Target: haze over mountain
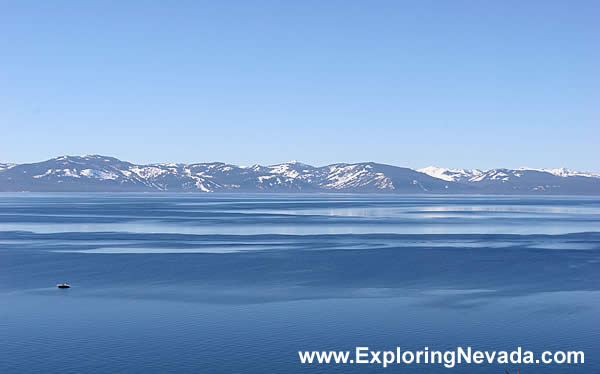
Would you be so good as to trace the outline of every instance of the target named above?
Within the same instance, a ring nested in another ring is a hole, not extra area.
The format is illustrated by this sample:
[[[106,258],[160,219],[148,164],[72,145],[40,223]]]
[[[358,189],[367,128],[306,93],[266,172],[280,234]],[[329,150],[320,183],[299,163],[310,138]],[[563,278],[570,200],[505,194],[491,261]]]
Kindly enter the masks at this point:
[[[530,168],[481,170],[477,169],[445,169],[432,166],[416,170],[371,162],[364,162],[352,164],[341,163],[317,167],[295,161],[269,166],[240,166],[218,162],[185,164],[165,163],[137,165],[111,157],[96,155],[64,156],[37,163],[21,164],[0,164],[0,191],[28,191],[45,192],[76,191],[115,192],[119,191],[140,192],[162,191],[181,192],[309,192],[440,194],[537,194],[600,195],[600,174],[575,171],[567,169],[534,169]]]

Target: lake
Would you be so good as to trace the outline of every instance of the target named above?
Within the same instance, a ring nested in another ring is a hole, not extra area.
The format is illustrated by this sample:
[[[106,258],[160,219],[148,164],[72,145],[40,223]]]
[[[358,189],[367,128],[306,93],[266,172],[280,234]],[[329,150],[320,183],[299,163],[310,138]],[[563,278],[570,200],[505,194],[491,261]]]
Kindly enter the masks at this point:
[[[60,194],[5,193],[0,196],[0,373],[357,373],[409,371],[419,373],[503,373],[505,368],[523,373],[600,373],[600,198],[593,197],[344,195],[318,194]],[[547,350],[585,351],[585,365],[461,365],[449,370],[440,365],[399,365],[384,369],[376,365],[300,365],[298,350],[353,350],[357,345],[379,350],[419,350],[426,346],[440,350],[471,346],[481,350],[513,350],[519,346],[537,353]],[[68,280],[73,288],[59,291],[55,284]]]

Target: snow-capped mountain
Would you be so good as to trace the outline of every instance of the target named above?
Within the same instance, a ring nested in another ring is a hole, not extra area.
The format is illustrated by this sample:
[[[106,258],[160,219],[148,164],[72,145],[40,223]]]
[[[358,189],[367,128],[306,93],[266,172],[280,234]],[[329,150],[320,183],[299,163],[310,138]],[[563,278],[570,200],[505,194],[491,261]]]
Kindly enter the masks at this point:
[[[530,170],[544,172],[552,174],[557,176],[564,177],[576,176],[589,177],[600,178],[600,173],[594,173],[578,171],[570,169],[565,168],[549,169],[539,169],[524,167],[522,167],[516,170]]]
[[[465,185],[475,186],[479,193],[518,194],[534,193],[557,194],[588,194],[595,195],[600,194],[600,174],[575,171],[563,168],[559,169],[536,169],[530,168],[508,169],[491,169],[487,170],[473,169],[448,169],[432,166],[417,170],[428,175],[448,181],[453,181]]]
[[[549,169],[541,169],[522,167],[514,170],[506,169],[491,169],[487,170],[473,169],[450,169],[433,166],[429,166],[425,168],[417,169],[417,171],[424,173],[433,177],[449,181],[460,181],[464,182],[468,181],[475,182],[481,181],[487,179],[496,179],[507,180],[509,176],[506,171],[514,171],[513,176],[520,177],[522,173],[518,171],[533,171],[547,173],[561,177],[570,177],[577,176],[595,178],[600,178],[600,173],[583,172],[565,168]]]
[[[139,165],[100,155],[64,156],[38,163],[24,164],[0,164],[0,191],[186,191],[209,192],[335,192],[358,193],[413,193],[455,194],[462,193],[489,194],[493,193],[512,194],[600,194],[600,175],[563,169],[532,169],[528,168],[480,170],[476,169],[449,169],[430,167],[416,170],[371,162],[348,164],[343,163],[317,167],[294,161],[268,166],[240,166],[218,162],[186,164],[164,163]]]

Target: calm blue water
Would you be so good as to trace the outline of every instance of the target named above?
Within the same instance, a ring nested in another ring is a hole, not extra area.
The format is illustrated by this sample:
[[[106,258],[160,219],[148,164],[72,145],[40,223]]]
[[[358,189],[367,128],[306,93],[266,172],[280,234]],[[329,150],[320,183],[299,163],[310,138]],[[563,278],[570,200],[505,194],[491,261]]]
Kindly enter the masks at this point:
[[[546,350],[584,350],[587,363],[576,366],[520,366],[521,373],[600,373],[600,199],[556,197],[471,197],[320,195],[89,194],[0,194],[0,373],[327,373],[331,372],[502,373],[505,367],[461,366],[449,370],[439,366],[405,366],[382,369],[376,366],[300,366],[297,350],[353,350],[356,345],[379,350],[407,349],[446,349],[469,345],[482,350],[511,350],[519,346],[537,353]],[[57,290],[56,282],[71,281],[71,290]]]

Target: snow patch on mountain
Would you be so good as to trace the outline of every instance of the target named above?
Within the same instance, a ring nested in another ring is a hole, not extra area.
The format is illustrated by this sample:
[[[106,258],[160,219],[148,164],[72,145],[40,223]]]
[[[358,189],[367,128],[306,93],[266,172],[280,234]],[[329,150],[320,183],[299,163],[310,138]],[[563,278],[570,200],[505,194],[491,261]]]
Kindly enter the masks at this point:
[[[434,166],[429,166],[425,168],[417,169],[417,171],[442,180],[455,182],[463,180],[467,180],[481,175],[483,172],[477,169],[454,169],[442,168]]]
[[[45,173],[41,174],[35,175],[32,177],[37,179],[51,176],[56,177],[64,177],[79,178],[81,177],[77,169],[48,169]]]
[[[348,165],[342,164],[340,165],[330,165],[328,174],[325,178],[326,182],[323,186],[328,189],[337,189],[335,190],[357,188],[372,185],[376,188],[382,190],[393,190],[394,186],[391,180],[382,173],[372,172],[373,166],[368,164],[360,164]]]
[[[101,179],[106,180],[115,180],[119,178],[120,177],[116,174],[112,172],[108,172],[100,170],[90,169],[83,169],[85,170],[81,170],[80,174],[85,177]]]
[[[157,166],[150,166],[142,167],[134,166],[128,170],[136,174],[140,177],[144,179],[155,178],[159,176],[168,172],[168,171]]]

